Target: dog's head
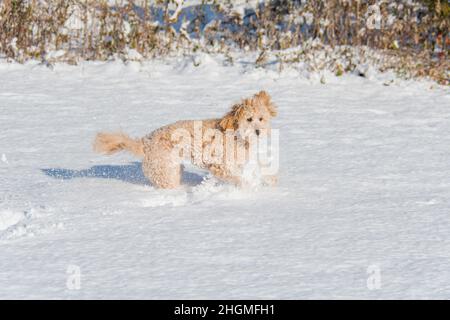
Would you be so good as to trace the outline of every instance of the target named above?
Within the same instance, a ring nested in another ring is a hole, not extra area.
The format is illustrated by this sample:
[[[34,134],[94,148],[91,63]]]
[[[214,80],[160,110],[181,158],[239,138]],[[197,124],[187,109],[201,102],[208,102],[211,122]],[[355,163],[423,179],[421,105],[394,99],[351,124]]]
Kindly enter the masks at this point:
[[[247,137],[253,135],[259,136],[268,134],[270,127],[270,120],[277,115],[277,111],[276,106],[272,103],[270,95],[266,91],[261,91],[250,98],[244,99],[239,103],[234,105],[230,111],[220,120],[220,127],[224,130],[234,130],[240,137]]]

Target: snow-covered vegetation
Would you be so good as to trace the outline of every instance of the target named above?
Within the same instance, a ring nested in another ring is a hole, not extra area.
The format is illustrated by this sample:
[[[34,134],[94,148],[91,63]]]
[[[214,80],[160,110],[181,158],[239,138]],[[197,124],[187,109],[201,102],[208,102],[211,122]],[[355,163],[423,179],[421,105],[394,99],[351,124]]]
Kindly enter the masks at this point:
[[[303,62],[309,70],[329,70],[338,75],[355,70],[359,64],[369,64],[382,71],[391,70],[404,77],[429,77],[444,85],[449,83],[448,37],[449,17],[449,6],[446,1],[432,0],[377,1],[371,0],[320,0],[224,1],[183,1],[73,0],[37,1],[7,0],[0,3],[0,53],[5,57],[22,62],[33,57],[49,65],[58,60],[76,64],[81,60],[105,60],[119,58],[125,60],[141,60],[157,56],[184,55],[199,51],[226,54],[232,64],[233,51],[242,50],[259,53],[255,62],[256,67],[263,67],[269,62],[278,64],[281,70],[287,64]]]

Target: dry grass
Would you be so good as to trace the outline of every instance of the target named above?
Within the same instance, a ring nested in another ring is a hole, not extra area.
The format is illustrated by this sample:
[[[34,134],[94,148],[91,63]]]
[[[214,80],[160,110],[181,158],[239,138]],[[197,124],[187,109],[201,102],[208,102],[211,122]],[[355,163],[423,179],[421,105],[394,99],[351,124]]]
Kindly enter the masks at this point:
[[[105,60],[116,55],[124,59],[148,58],[176,53],[188,53],[198,50],[226,53],[231,47],[260,52],[258,64],[262,65],[267,52],[300,46],[313,40],[337,52],[348,46],[356,48],[371,48],[383,53],[389,63],[378,63],[381,69],[392,69],[407,77],[429,77],[443,84],[449,84],[448,35],[450,6],[447,1],[429,0],[409,2],[385,1],[375,7],[371,6],[380,2],[375,0],[314,0],[302,1],[274,0],[242,15],[231,11],[228,1],[204,1],[204,5],[210,5],[225,18],[217,20],[206,25],[206,12],[200,5],[196,10],[196,18],[175,31],[178,19],[171,16],[170,1],[161,0],[156,3],[145,0],[127,1],[117,0],[115,6],[108,5],[107,0],[4,0],[0,5],[0,54],[20,62],[33,58],[50,63],[55,60],[76,63],[80,60]],[[351,63],[346,67],[338,67],[337,73],[351,70]],[[307,59],[307,51],[297,59]],[[135,55],[129,55],[132,48]]]

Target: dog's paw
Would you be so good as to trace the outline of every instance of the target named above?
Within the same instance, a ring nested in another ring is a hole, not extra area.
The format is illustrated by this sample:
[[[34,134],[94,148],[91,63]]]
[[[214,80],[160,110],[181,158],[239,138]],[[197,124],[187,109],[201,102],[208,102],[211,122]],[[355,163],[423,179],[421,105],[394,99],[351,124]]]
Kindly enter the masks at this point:
[[[268,176],[263,176],[262,181],[264,185],[269,186],[276,186],[278,183],[278,176],[274,175],[270,175]]]

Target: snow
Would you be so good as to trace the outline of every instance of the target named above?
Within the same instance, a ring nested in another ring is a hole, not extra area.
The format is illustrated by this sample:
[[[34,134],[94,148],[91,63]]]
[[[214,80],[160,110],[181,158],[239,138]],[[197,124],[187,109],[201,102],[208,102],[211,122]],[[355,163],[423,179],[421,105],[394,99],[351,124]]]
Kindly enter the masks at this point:
[[[269,68],[255,68],[248,63],[254,58],[238,57],[233,66],[225,66],[222,56],[199,55],[194,57],[138,62],[85,62],[75,67],[56,63],[51,69],[32,61],[24,65],[0,62],[0,155],[0,298],[170,298],[289,298],[449,298],[450,294],[450,147],[449,90],[426,82],[393,80],[388,87],[382,74],[372,74],[369,79],[352,75],[335,77],[328,73],[308,77],[293,68],[280,73]],[[266,88],[280,108],[272,127],[280,129],[280,160],[279,185],[274,188],[241,189],[219,183],[204,172],[191,167],[185,172],[180,190],[157,190],[147,183],[140,169],[140,160],[125,153],[108,157],[92,153],[92,142],[96,131],[120,129],[138,138],[162,125],[181,119],[198,119],[221,116],[234,101]],[[379,290],[368,286],[372,271],[380,269]],[[79,291],[69,285],[73,270],[79,270],[81,277]]]
[[[0,213],[0,231],[2,231],[16,224],[22,219],[23,215],[24,214],[20,212],[4,211]]]

